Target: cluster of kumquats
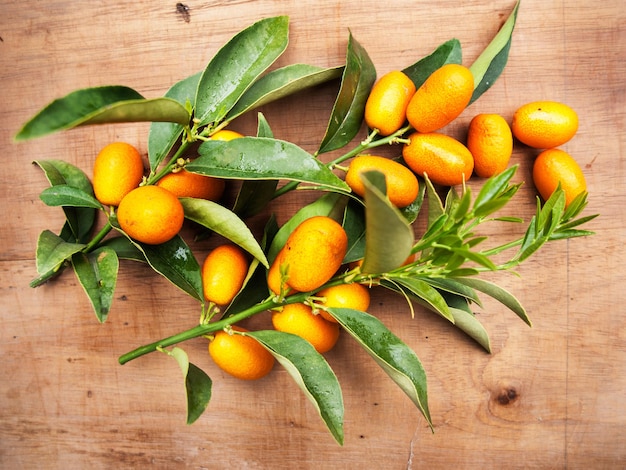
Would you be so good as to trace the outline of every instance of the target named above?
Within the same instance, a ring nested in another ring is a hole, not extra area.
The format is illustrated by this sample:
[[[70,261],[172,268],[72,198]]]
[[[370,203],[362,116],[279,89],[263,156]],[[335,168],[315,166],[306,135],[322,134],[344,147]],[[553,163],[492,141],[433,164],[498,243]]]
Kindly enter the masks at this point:
[[[406,138],[402,139],[402,161],[371,155],[359,155],[350,160],[344,179],[356,195],[363,196],[365,191],[360,173],[374,168],[385,175],[388,199],[399,208],[407,206],[417,198],[419,186],[417,176],[426,176],[437,185],[452,186],[462,184],[474,174],[482,178],[494,176],[507,168],[512,153],[514,137],[524,144],[542,150],[535,161],[533,171],[534,184],[542,197],[546,200],[560,184],[565,193],[567,204],[586,189],[583,173],[574,159],[558,148],[573,137],[578,127],[577,115],[569,106],[556,102],[544,101],[525,104],[514,113],[511,125],[499,114],[481,114],[474,116],[469,125],[466,145],[439,131],[460,115],[470,102],[474,88],[473,76],[469,68],[456,64],[447,64],[438,69],[417,89],[409,77],[400,71],[389,72],[374,84],[365,108],[365,123],[377,134],[388,137],[409,123]],[[295,334],[307,340],[321,353],[329,351],[336,343],[340,333],[340,325],[324,309],[338,307],[367,311],[370,301],[369,288],[363,284],[343,282],[316,292],[335,275],[340,268],[348,246],[348,239],[342,226],[330,217],[316,216],[305,220],[290,235],[268,270],[267,281],[269,290],[281,298],[299,292],[315,292],[306,303],[285,304],[272,313],[272,323],[276,330]],[[125,143],[113,143],[102,149],[95,162],[93,181],[95,195],[101,203],[117,207],[118,224],[131,237],[146,244],[159,244],[168,241],[180,231],[185,217],[179,197],[191,197],[219,201],[224,191],[224,180],[188,172],[184,168],[184,160],[173,171],[152,184],[145,184],[142,158],[135,148]],[[210,336],[209,353],[219,367],[236,377],[247,380],[258,379],[270,373],[275,358],[254,338],[221,330]],[[249,256],[235,244],[223,244],[209,253],[202,266],[204,297],[215,308],[227,306],[241,289],[249,269]],[[210,138],[227,140],[243,136],[231,130],[222,130]],[[234,331],[245,331],[241,327],[233,326]]]

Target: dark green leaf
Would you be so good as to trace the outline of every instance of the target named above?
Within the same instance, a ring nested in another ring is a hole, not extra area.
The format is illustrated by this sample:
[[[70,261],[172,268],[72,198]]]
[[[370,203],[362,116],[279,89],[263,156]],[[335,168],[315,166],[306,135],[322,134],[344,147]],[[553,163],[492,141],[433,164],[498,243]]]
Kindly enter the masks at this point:
[[[19,141],[43,136],[55,132],[69,129],[82,125],[119,122],[148,121],[158,121],[177,122],[184,124],[189,122],[190,116],[187,110],[177,102],[166,98],[146,99],[133,89],[122,86],[105,86],[78,90],[71,93],[50,103],[29,121],[24,126],[14,138]]]
[[[432,73],[444,65],[450,63],[461,64],[462,58],[462,54],[461,45],[458,39],[452,39],[440,45],[433,53],[421,59],[414,64],[402,70],[414,83],[418,89]]]
[[[340,385],[334,373],[322,355],[317,352],[310,343],[296,335],[271,330],[248,332],[244,334],[253,337],[263,345],[289,373],[307,397],[317,409],[329,430],[337,442],[342,445],[344,440],[343,427],[344,407]]]
[[[512,35],[516,20],[520,1],[518,1],[515,5],[507,20],[489,44],[470,67],[470,70],[474,77],[474,92],[470,101],[470,104],[477,99],[493,85],[504,69],[508,60],[509,51],[511,46]]]
[[[430,309],[438,313],[449,321],[454,322],[452,315],[450,314],[448,306],[445,300],[437,289],[433,288],[430,284],[416,277],[408,277],[404,275],[400,275],[396,276],[386,276],[392,282],[401,285],[411,292],[414,296],[420,299],[428,305]]]
[[[386,191],[385,178],[383,174],[377,171],[362,172],[361,178],[365,187],[365,199],[366,243],[364,259],[361,269],[365,273],[374,273],[379,274],[391,271],[402,265],[410,254],[414,240],[413,229],[399,211],[388,199],[385,195]]]
[[[51,206],[80,207],[98,209],[102,209],[103,208],[100,202],[94,197],[80,189],[65,185],[57,185],[44,189],[40,194],[40,198],[46,205]]]
[[[350,199],[346,207],[344,215],[343,224],[344,229],[348,237],[348,249],[344,259],[344,264],[363,259],[365,252],[365,246],[366,242],[365,235],[365,213],[363,205],[359,202]]]
[[[148,158],[151,171],[155,171],[167,156],[183,133],[184,125],[180,123],[172,122],[153,122],[150,127],[148,139]],[[197,88],[200,79],[201,71],[180,81],[175,84],[166,92],[165,97],[172,99],[184,106],[191,105],[194,101]],[[186,122],[185,125],[189,125],[189,121]]]
[[[331,115],[324,138],[317,153],[320,154],[341,148],[350,143],[360,130],[363,121],[365,105],[371,89],[376,79],[376,70],[366,50],[350,34],[348,44],[346,62],[339,91]]]
[[[288,27],[289,21],[286,15],[261,20],[239,32],[220,49],[207,66],[200,79],[195,100],[195,109],[196,117],[201,125],[222,121],[256,79],[284,52],[288,43]]]
[[[445,211],[443,203],[435,188],[430,180],[426,175],[423,181],[425,181],[427,198],[428,204],[428,229],[430,230],[435,222],[441,223],[440,217],[445,214]]]
[[[210,401],[212,393],[212,381],[206,373],[196,366],[189,362],[187,353],[179,347],[175,347],[170,351],[163,351],[177,361],[185,379],[185,387],[187,399],[187,424],[192,424],[203,414]]]
[[[141,250],[126,237],[120,236],[107,238],[100,246],[112,248],[115,251],[119,259],[123,259],[146,262],[145,256]]]
[[[301,148],[292,143],[276,139],[259,137],[245,137],[226,141],[206,141],[199,148],[199,157],[185,166],[187,170],[196,173],[225,178],[273,180],[282,179],[309,183],[328,189],[343,191],[349,191],[347,184],[313,156]]]
[[[305,64],[293,64],[272,71],[255,82],[243,95],[226,116],[226,121],[231,121],[237,117],[249,111],[302,90],[321,84],[341,76],[343,67],[323,68]]]
[[[404,342],[394,334],[377,318],[367,313],[355,310],[332,308],[330,313],[379,365],[412,401],[424,416],[432,430],[432,423],[428,407],[426,374],[418,357]]]
[[[72,262],[75,273],[79,281],[89,298],[97,318],[99,322],[103,323],[107,318],[113,301],[118,272],[119,264],[118,258],[114,250],[108,247],[102,247],[90,253],[77,253],[72,256]]]
[[[416,198],[412,203],[405,207],[400,209],[400,211],[409,223],[413,223],[417,218],[421,210],[424,200],[426,187],[422,179],[418,177],[419,185],[418,194]]]
[[[92,184],[86,174],[79,168],[66,162],[59,160],[44,160],[33,162],[43,170],[47,179],[52,186],[61,185],[67,185],[79,189],[92,196],[93,192]],[[91,208],[62,207],[66,217],[66,222],[60,235],[65,241],[72,242],[86,243],[96,218],[96,211]]]
[[[267,260],[264,253],[248,227],[236,214],[224,207],[214,202],[205,199],[187,198],[179,198],[183,206],[186,218],[202,225],[225,237],[245,250],[261,262],[264,266],[269,267]]]
[[[427,283],[441,291],[443,291],[442,295],[447,299],[446,293],[453,294],[456,296],[462,297],[471,301],[481,306],[482,304],[474,289],[471,288],[452,279],[446,278],[420,276],[419,279]],[[446,299],[446,303],[450,304]]]
[[[39,235],[36,252],[36,265],[38,274],[43,274],[49,271],[58,269],[65,261],[69,261],[74,254],[82,250],[87,245],[75,243],[69,243],[59,237],[49,230],[45,230]]]

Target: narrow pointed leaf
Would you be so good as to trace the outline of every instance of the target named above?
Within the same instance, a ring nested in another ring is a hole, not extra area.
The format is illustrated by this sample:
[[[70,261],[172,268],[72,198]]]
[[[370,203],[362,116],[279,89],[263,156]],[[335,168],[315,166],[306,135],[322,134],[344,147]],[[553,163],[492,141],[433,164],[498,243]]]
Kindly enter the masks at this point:
[[[413,230],[411,226],[393,204],[387,199],[386,194],[385,176],[376,170],[362,173],[361,178],[365,187],[365,199],[366,243],[364,260],[361,268],[363,273],[385,273],[393,270],[401,266],[410,254],[414,240]]]
[[[72,264],[76,275],[80,283],[87,295],[90,301],[99,322],[102,323],[106,321],[112,305],[119,267],[119,260],[114,250],[108,247],[102,247],[90,253],[77,253],[72,256]]]
[[[474,201],[473,207],[475,211],[479,210],[482,205],[491,201],[504,191],[508,186],[511,179],[517,170],[518,165],[513,165],[499,174],[487,179],[482,186]]]
[[[428,205],[428,228],[430,229],[435,222],[435,221],[440,220],[440,216],[442,216],[445,212],[443,203],[432,183],[426,174],[425,180],[426,190]]]
[[[418,89],[432,73],[444,65],[450,63],[460,64],[462,61],[462,52],[461,45],[458,39],[451,39],[438,47],[429,55],[421,59],[417,62],[402,70],[413,82]]]
[[[533,326],[524,308],[516,298],[509,292],[503,288],[491,282],[476,278],[463,277],[455,278],[456,282],[457,281],[490,296],[504,305],[521,318],[524,322],[530,326]]]
[[[102,209],[101,203],[94,197],[80,189],[65,185],[57,185],[44,189],[40,194],[40,198],[46,205],[51,206],[78,207],[98,209]]]
[[[482,324],[478,320],[474,314],[458,308],[449,308],[449,310],[454,319],[454,325],[473,339],[487,352],[491,352],[490,340],[487,332]]]
[[[470,67],[470,70],[474,77],[474,92],[470,101],[472,103],[491,87],[504,69],[508,60],[509,51],[511,46],[512,35],[516,21],[519,4],[519,0],[515,5],[507,20],[489,44]]]
[[[350,33],[347,50],[346,63],[343,73],[340,89],[333,107],[325,135],[321,143],[317,153],[320,154],[341,148],[350,143],[360,130],[363,120],[366,101],[376,78],[376,70],[366,51]]]
[[[156,170],[170,152],[183,133],[184,125],[189,125],[189,119],[186,123],[168,122],[153,122],[150,127],[148,138],[148,158],[151,172]],[[201,73],[201,71],[176,83],[165,93],[165,97],[176,101],[185,107],[194,102],[196,92]]]
[[[212,381],[206,373],[192,363],[189,362],[187,353],[182,349],[178,347],[174,347],[171,351],[165,351],[168,355],[176,360],[183,374],[185,381],[185,388],[187,400],[187,424],[192,424],[203,414],[209,404],[212,393]]]
[[[198,85],[195,103],[195,114],[201,125],[222,121],[256,79],[284,52],[288,43],[288,16],[279,16],[261,20],[241,31],[225,44],[211,60],[203,72]]]
[[[45,230],[39,235],[36,252],[36,265],[38,274],[44,274],[51,270],[56,269],[64,262],[71,259],[72,255],[82,250],[85,246],[84,244],[74,243],[69,243],[64,240],[49,230]]]
[[[341,76],[343,67],[323,68],[305,64],[293,64],[272,71],[257,80],[243,95],[226,116],[226,120],[230,121],[247,112],[274,101],[311,87],[316,86]]]
[[[366,238],[365,211],[363,205],[359,202],[350,199],[346,207],[344,215],[343,226],[348,238],[348,249],[344,258],[344,264],[363,259],[365,255]]]
[[[253,337],[265,347],[288,372],[318,411],[335,440],[342,446],[344,440],[343,425],[344,410],[343,399],[339,383],[334,373],[322,355],[317,352],[310,343],[296,335],[272,330],[246,332],[245,335]]]
[[[428,305],[430,309],[438,313],[449,321],[454,322],[454,318],[450,313],[449,308],[445,300],[437,289],[433,288],[431,285],[424,281],[415,277],[391,276],[388,278],[394,283],[396,283],[402,286],[408,290],[416,297],[420,299]]]
[[[98,246],[109,247],[115,251],[119,259],[123,259],[144,262],[146,262],[145,256],[141,250],[126,237],[122,236],[117,236],[108,238]]]
[[[330,313],[379,365],[412,401],[424,416],[432,430],[432,423],[428,407],[426,374],[419,359],[413,350],[408,347],[404,342],[394,334],[377,318],[365,312],[349,309],[331,308]]]
[[[321,186],[326,189],[341,191],[349,191],[348,185],[317,159],[303,149],[292,143],[276,139],[259,137],[245,137],[227,141],[206,141],[199,148],[200,156],[185,166],[187,170],[196,173],[225,178],[270,180],[283,179],[308,183]]]
[[[224,207],[214,202],[205,199],[187,198],[179,198],[183,206],[186,218],[202,225],[232,241],[248,252],[262,263],[265,267],[270,267],[262,249],[256,240],[248,227],[236,214]]]

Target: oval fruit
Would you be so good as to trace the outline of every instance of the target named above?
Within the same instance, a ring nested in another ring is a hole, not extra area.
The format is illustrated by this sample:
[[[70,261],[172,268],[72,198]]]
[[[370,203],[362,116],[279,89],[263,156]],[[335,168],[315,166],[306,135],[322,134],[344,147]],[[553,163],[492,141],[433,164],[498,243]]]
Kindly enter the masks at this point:
[[[448,186],[460,184],[469,179],[473,171],[474,164],[471,152],[459,141],[446,135],[438,133],[432,133],[424,134],[417,132],[409,136],[410,142],[403,147],[403,157],[406,163],[412,171],[421,176],[427,175],[430,180],[437,184]]]
[[[470,70],[465,66],[458,64],[446,64],[432,73],[417,90],[409,102],[406,113],[409,122],[414,129],[423,133],[433,132],[443,127],[451,122],[462,113],[469,103],[474,91],[474,79]]]
[[[217,247],[211,251],[205,259],[202,268],[202,276],[204,296],[206,300],[221,306],[230,304],[242,287],[248,271],[249,264],[246,252],[238,246],[230,244],[225,244]]]
[[[331,308],[347,308],[365,312],[369,308],[370,302],[370,296],[369,289],[363,285],[358,283],[348,283],[329,287],[319,291],[316,296],[324,298],[322,305]],[[328,321],[336,322],[334,317],[324,310],[320,309],[319,314]]]
[[[314,290],[320,287],[330,279],[340,267],[347,250],[348,241],[346,232],[341,225],[331,218],[326,216],[315,216],[305,220],[296,227],[287,239],[285,244],[272,264],[268,277],[273,273],[280,272],[280,266],[284,266],[287,271],[287,286],[299,292],[306,292]]]
[[[373,86],[366,103],[365,110],[365,121],[370,129],[377,129],[379,133],[384,136],[388,136],[399,130],[406,121],[406,111],[409,101],[417,90],[413,82],[407,75],[400,71],[391,71],[381,77],[379,81]]]
[[[236,333],[231,333],[221,330],[216,332],[208,347],[208,351],[211,357],[218,367],[229,374],[237,378],[244,380],[257,380],[267,375],[272,370],[275,360],[272,354],[261,345],[258,341],[251,337]],[[248,330],[233,325],[232,330],[239,332],[245,332]]]
[[[578,115],[570,106],[554,101],[536,101],[524,105],[517,109],[513,116],[511,128],[514,136],[521,142],[531,147],[545,149],[557,147],[569,141],[576,133],[578,129]]]
[[[272,321],[274,328],[278,331],[294,334],[308,341],[320,353],[324,353],[333,348],[337,341],[340,333],[339,324],[327,321],[320,315],[316,315],[308,305],[301,303],[290,304],[284,305],[280,311],[277,311],[272,314]]]
[[[178,197],[187,197],[218,201],[224,193],[225,185],[225,181],[222,179],[189,172],[183,168],[179,171],[175,173],[169,173],[159,180],[156,185],[168,190]]]
[[[471,121],[468,128],[467,147],[472,154],[474,161],[474,171],[480,178],[487,178],[500,173],[506,169],[508,165],[512,154],[513,146],[513,142],[512,133],[508,123],[503,117],[497,114],[478,114]]]
[[[114,142],[105,146],[96,157],[94,164],[93,177],[93,187],[96,198],[103,204],[114,206],[118,206],[124,196],[139,185],[143,177],[144,169],[143,162],[140,154],[134,146],[124,142]]]
[[[567,153],[559,149],[549,149],[540,153],[536,159],[533,166],[533,181],[539,193],[544,200],[548,199],[556,189],[559,183],[565,194],[566,206],[568,206],[575,197],[586,190],[586,182],[582,170],[574,158]]]
[[[405,207],[412,203],[417,197],[419,190],[419,183],[414,173],[403,165],[393,160],[379,156],[365,155],[360,155],[353,159],[350,164],[349,169],[345,177],[345,181],[355,193],[362,197],[365,195],[365,187],[360,177],[360,173],[371,170],[376,170],[384,174],[386,179],[387,195],[390,201],[396,206],[400,208]]]

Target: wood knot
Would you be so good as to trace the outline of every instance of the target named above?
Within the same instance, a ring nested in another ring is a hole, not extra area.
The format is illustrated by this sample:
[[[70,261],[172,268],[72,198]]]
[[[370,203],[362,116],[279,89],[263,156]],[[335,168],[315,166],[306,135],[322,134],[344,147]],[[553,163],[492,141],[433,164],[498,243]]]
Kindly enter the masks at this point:
[[[508,405],[518,397],[517,390],[513,387],[501,390],[497,397],[498,403],[502,405]]]
[[[498,404],[504,406],[510,405],[518,400],[521,394],[521,384],[514,381],[500,381],[492,392],[492,400]]]

